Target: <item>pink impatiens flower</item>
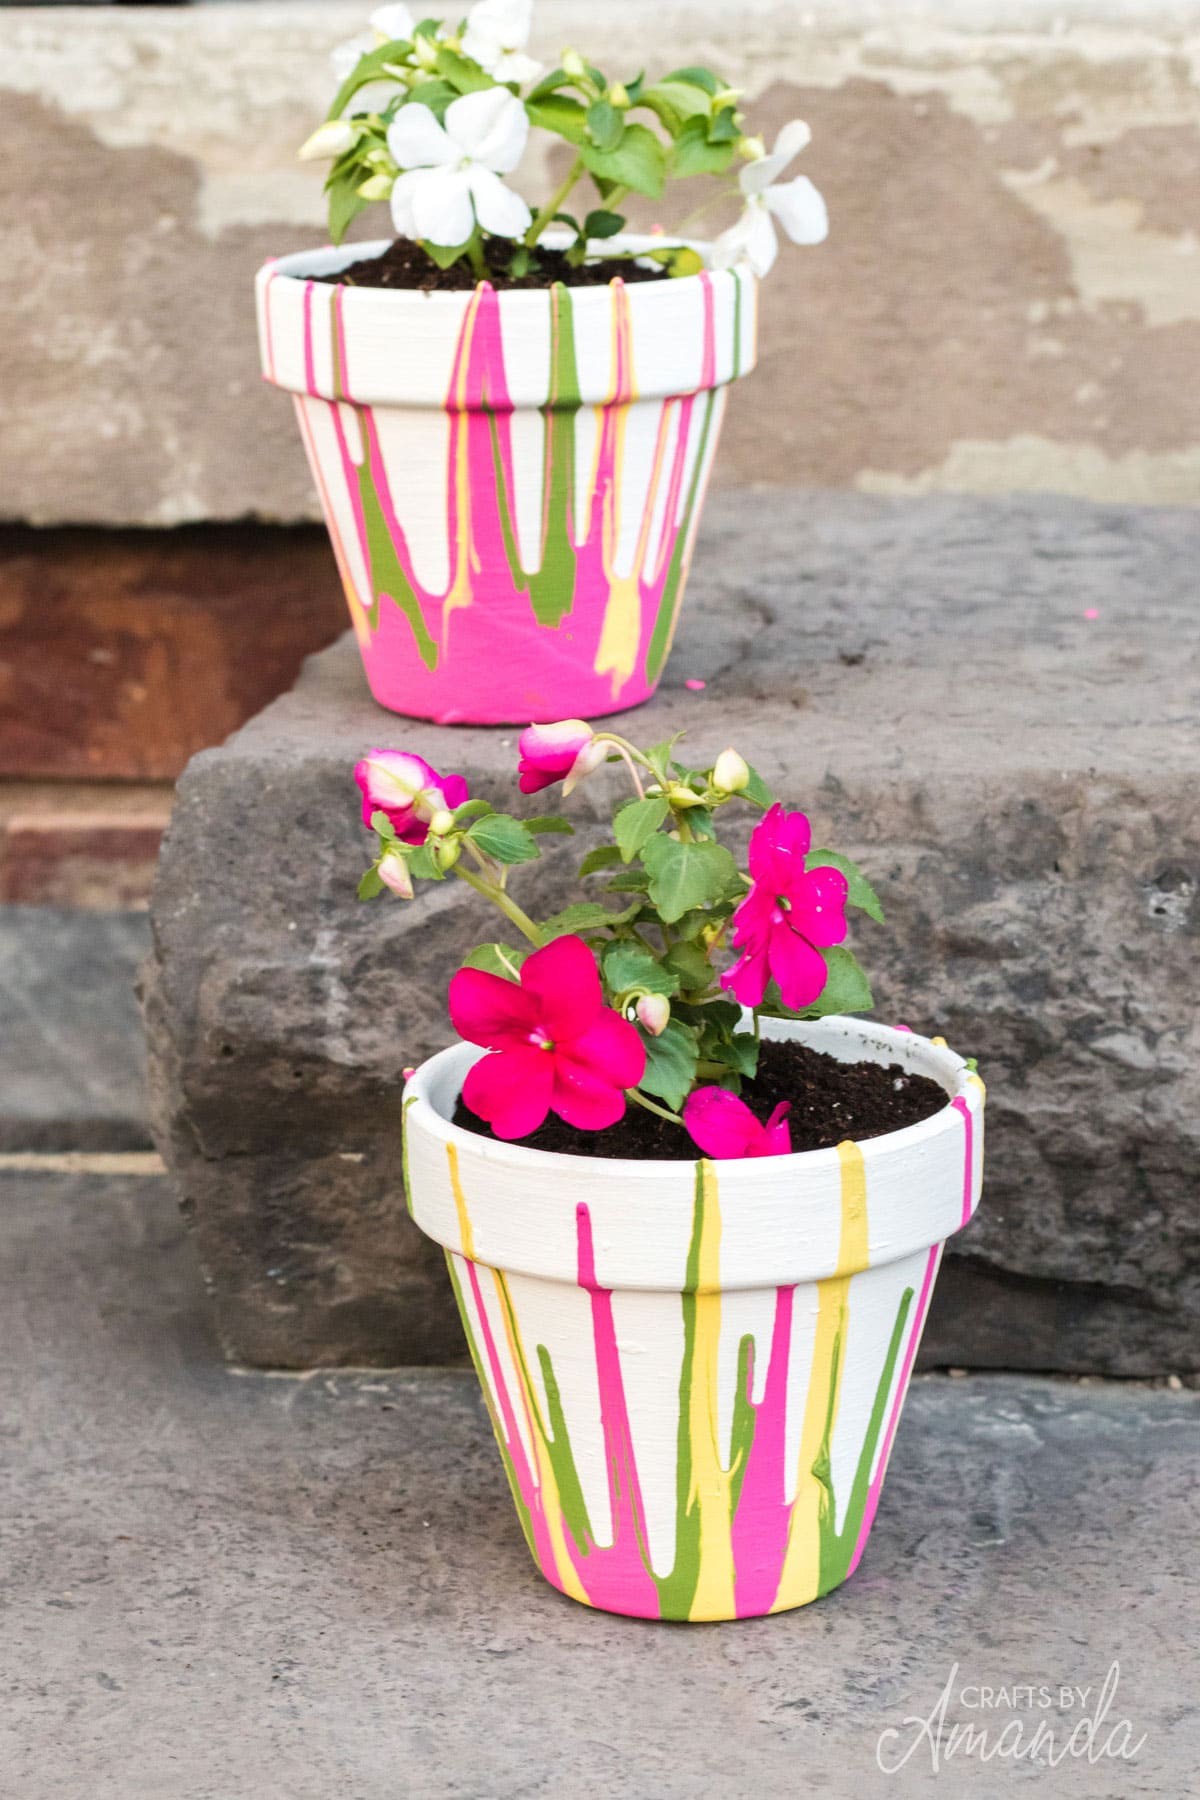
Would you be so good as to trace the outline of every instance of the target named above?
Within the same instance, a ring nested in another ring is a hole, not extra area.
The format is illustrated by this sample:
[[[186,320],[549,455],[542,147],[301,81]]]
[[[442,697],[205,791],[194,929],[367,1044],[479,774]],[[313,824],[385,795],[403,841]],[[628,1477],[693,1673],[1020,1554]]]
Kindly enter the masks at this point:
[[[580,937],[567,935],[532,953],[521,967],[519,984],[480,970],[462,969],[453,977],[448,994],[451,1019],[460,1036],[491,1051],[471,1068],[462,1087],[465,1104],[504,1140],[520,1139],[537,1130],[551,1110],[580,1130],[602,1130],[616,1123],[625,1113],[625,1089],[637,1086],[645,1070],[645,1052],[635,1026],[605,1005],[594,956]]]
[[[604,745],[595,743],[592,728],[582,720],[569,720],[546,725],[532,725],[519,736],[519,786],[522,793],[535,793],[562,780],[565,794],[570,792],[583,777],[604,761],[607,751]]]
[[[841,944],[848,930],[844,912],[849,887],[842,872],[825,866],[806,872],[804,861],[812,840],[808,818],[800,811],[786,812],[777,802],[767,813],[749,838],[749,868],[753,886],[732,917],[731,944],[743,952],[737,965],[721,977],[721,985],[747,1008],[761,1004],[769,979],[775,978],[785,1008],[801,1011],[820,997],[829,973],[819,948]]]
[[[787,1121],[791,1103],[783,1101],[774,1109],[764,1126],[743,1101],[726,1089],[710,1086],[696,1089],[689,1095],[683,1110],[683,1122],[694,1141],[707,1156],[719,1160],[789,1154],[791,1150],[790,1132]]]
[[[395,750],[373,749],[355,765],[354,776],[363,796],[362,820],[369,829],[373,812],[385,812],[403,843],[422,845],[427,838],[429,821],[441,810],[451,811],[469,799],[467,781],[460,775],[442,776],[418,755]]]

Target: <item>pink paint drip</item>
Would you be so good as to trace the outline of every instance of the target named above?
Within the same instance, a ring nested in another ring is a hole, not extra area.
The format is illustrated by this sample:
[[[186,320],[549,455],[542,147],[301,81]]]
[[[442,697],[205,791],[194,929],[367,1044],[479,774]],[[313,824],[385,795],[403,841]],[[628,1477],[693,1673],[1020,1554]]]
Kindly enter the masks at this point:
[[[753,1437],[732,1526],[732,1542],[735,1570],[735,1605],[737,1617],[756,1616],[768,1612],[776,1596],[786,1556],[792,1509],[786,1497],[786,1416],[788,1380],[795,1288],[788,1286],[777,1288],[772,1340],[762,1400],[756,1405],[753,1401],[753,1352],[747,1374],[746,1399],[756,1412]]]
[[[965,1226],[972,1217],[974,1181],[974,1127],[972,1114],[966,1099],[960,1096],[951,1101],[952,1107],[961,1114],[964,1124],[964,1170],[962,1216],[961,1223]]]
[[[906,1348],[905,1356],[896,1388],[884,1442],[868,1492],[857,1543],[847,1571],[846,1579],[853,1575],[863,1554],[877,1511],[881,1492],[918,1345],[921,1337],[942,1247],[936,1244],[929,1252],[925,1274]]]
[[[573,492],[568,509],[568,537],[577,562],[572,607],[557,627],[537,624],[525,583],[509,569],[494,452],[506,494],[513,495],[512,406],[506,379],[498,295],[482,283],[465,313],[447,399],[450,422],[447,509],[451,578],[442,593],[421,586],[397,516],[371,407],[357,409],[376,495],[399,562],[439,652],[437,669],[430,671],[416,652],[411,625],[389,597],[362,652],[373,693],[384,706],[444,722],[502,723],[554,719],[569,711],[595,717],[639,703],[655,690],[644,671],[680,532],[690,524],[679,519],[698,394],[663,402],[656,449],[659,485],[666,462],[666,494],[658,556],[649,575],[637,570],[638,638],[630,676],[595,672],[610,598],[621,465],[621,408],[637,389],[629,355],[629,313],[623,283],[613,283],[617,320],[614,402],[602,409],[600,438],[586,531],[577,536]],[[348,451],[337,402],[317,398],[313,333],[313,283],[304,284],[305,378],[311,404],[331,407],[346,497],[355,522],[363,568],[371,565],[356,464]],[[712,282],[703,275],[704,333],[701,389],[711,388],[717,376]],[[336,368],[343,393],[348,389],[340,288],[333,287]],[[467,517],[460,517],[459,459],[465,452]],[[665,453],[674,414],[679,418],[674,451]],[[696,493],[692,528],[703,500],[706,471]],[[310,458],[316,468],[316,445],[309,435]],[[547,495],[553,471],[548,465],[544,476]],[[655,491],[646,496],[647,513],[654,507]]]

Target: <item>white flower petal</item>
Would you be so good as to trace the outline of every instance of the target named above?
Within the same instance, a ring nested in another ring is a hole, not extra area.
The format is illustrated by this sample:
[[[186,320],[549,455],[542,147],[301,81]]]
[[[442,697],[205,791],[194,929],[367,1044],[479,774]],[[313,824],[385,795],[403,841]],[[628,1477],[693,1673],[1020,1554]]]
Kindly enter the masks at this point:
[[[747,206],[738,221],[715,241],[711,258],[712,266],[721,270],[747,264],[758,276],[765,276],[774,264],[778,248],[775,230],[769,213],[760,200],[752,200]]]
[[[519,50],[508,50],[503,53],[491,71],[497,80],[504,83],[514,83],[520,86],[533,81],[543,72],[544,65]]]
[[[803,120],[793,120],[784,126],[778,135],[773,152],[749,163],[740,171],[740,185],[747,196],[763,193],[782,173],[811,140],[811,130]]]
[[[492,32],[469,25],[461,40],[461,46],[464,54],[476,62],[487,72],[494,73],[505,55],[504,47]]]
[[[468,178],[475,206],[475,212],[479,226],[494,235],[515,240],[527,231],[531,223],[531,213],[525,201],[503,183],[498,175],[487,169],[477,166],[468,171]]]
[[[315,160],[336,159],[355,142],[355,132],[346,121],[338,119],[325,121],[311,134],[298,153],[300,160]]]
[[[779,221],[793,242],[802,245],[814,245],[823,242],[828,234],[828,213],[823,197],[807,177],[799,176],[789,183],[773,186],[762,196],[766,206]]]
[[[471,237],[475,224],[468,173],[461,169],[438,168],[417,171],[421,178],[412,188],[412,212],[417,237],[447,247],[461,245]]]
[[[480,32],[494,39],[497,44],[507,50],[522,48],[528,43],[532,25],[532,0],[478,0],[468,16],[468,32]]]
[[[410,102],[400,108],[388,129],[387,138],[388,147],[401,169],[428,168],[454,164],[460,159],[460,153],[430,108],[421,102]]]
[[[415,22],[407,5],[396,3],[382,6],[371,13],[369,23],[383,41],[410,40],[414,34]]]
[[[464,95],[451,103],[446,112],[446,130],[460,154],[499,173],[507,173],[517,166],[525,149],[529,130],[529,118],[521,101],[504,87],[496,86]]]
[[[413,211],[413,192],[428,175],[428,170],[415,170],[399,175],[393,185],[390,201],[393,226],[398,236],[414,240],[418,236]]]

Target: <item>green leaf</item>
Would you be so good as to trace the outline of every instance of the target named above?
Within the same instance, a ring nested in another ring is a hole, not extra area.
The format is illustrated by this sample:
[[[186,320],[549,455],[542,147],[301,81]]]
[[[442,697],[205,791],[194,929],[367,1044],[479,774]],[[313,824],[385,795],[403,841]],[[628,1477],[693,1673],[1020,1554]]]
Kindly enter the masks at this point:
[[[683,83],[701,89],[710,97],[716,95],[721,89],[722,84],[718,76],[711,70],[702,66],[690,66],[673,72],[663,79],[668,83]]]
[[[415,85],[406,97],[404,103],[417,102],[426,105],[433,111],[439,122],[443,122],[446,109],[459,96],[459,90],[446,80],[432,79]]]
[[[540,852],[534,836],[522,822],[507,815],[493,814],[475,821],[466,835],[480,850],[502,864],[509,865],[518,864],[537,859]]]
[[[664,966],[677,977],[681,988],[690,991],[702,991],[713,983],[714,971],[702,948],[696,943],[682,942],[672,946],[663,959]]]
[[[811,870],[820,867],[828,867],[838,870],[845,876],[848,886],[847,903],[864,911],[877,922],[884,923],[884,913],[876,892],[854,862],[839,853],[825,848],[811,850],[806,859],[806,869]]]
[[[411,40],[402,39],[387,42],[365,53],[338,90],[326,116],[329,120],[341,118],[348,103],[360,88],[386,75],[388,64],[403,64],[412,50]]]
[[[371,813],[370,824],[371,828],[381,838],[388,842],[394,841],[396,834],[395,828],[387,813],[377,809]]]
[[[587,123],[589,140],[599,149],[606,152],[615,150],[621,141],[625,127],[624,114],[604,98],[592,102],[587,111]]]
[[[493,815],[494,810],[490,803],[482,799],[471,799],[454,808],[452,815],[456,824],[462,825],[477,818]]]
[[[595,902],[580,902],[572,905],[541,923],[539,928],[545,943],[560,937],[608,927],[621,920],[622,916]]]
[[[733,145],[709,143],[707,119],[700,117],[694,117],[686,120],[678,134],[671,155],[671,174],[678,178],[707,174],[722,174],[731,166],[735,152]]]
[[[527,830],[536,835],[558,834],[565,835],[574,835],[576,829],[567,819],[553,815],[545,815],[528,819],[524,822]]]
[[[759,1043],[752,1033],[741,1032],[717,1041],[710,1047],[704,1046],[705,1057],[722,1063],[748,1079],[753,1079],[757,1071],[759,1051]]]
[[[377,868],[373,865],[363,873],[357,888],[357,897],[361,902],[375,898],[384,891],[384,884]]]
[[[649,838],[642,851],[643,860],[650,877],[649,895],[664,922],[673,923],[691,909],[712,904],[724,897],[737,872],[733,857],[725,847],[712,841],[680,842],[663,833]]]
[[[607,891],[617,893],[648,893],[649,878],[643,869],[634,869],[624,870],[606,884]]]
[[[464,959],[462,967],[482,970],[509,980],[516,980],[521,966],[530,952],[529,947],[515,948],[497,943],[484,943],[472,949]]]
[[[711,111],[710,96],[701,88],[691,82],[672,78],[656,82],[643,90],[639,96],[638,104],[652,109],[674,136],[691,117],[699,117],[706,125]]]
[[[603,240],[616,235],[624,228],[626,221],[622,215],[602,209],[595,209],[587,214],[583,224],[583,235],[590,240]]]
[[[620,851],[616,845],[602,845],[588,852],[580,864],[578,873],[581,878],[621,863],[622,859]]]
[[[357,193],[357,184],[359,177],[357,173],[352,177],[340,179],[328,188],[328,222],[331,241],[340,245],[351,222],[372,203]]]
[[[722,998],[702,1003],[679,1002],[672,1010],[679,1016],[697,1027],[708,1042],[724,1041],[731,1037],[742,1019],[742,1008],[730,1000]]]
[[[444,45],[440,45],[437,52],[437,66],[439,74],[459,95],[494,87],[497,83],[478,64]]]
[[[457,246],[438,246],[427,240],[421,240],[423,248],[439,268],[446,269],[450,267],[462,257],[467,247],[465,243]]]
[[[774,795],[761,776],[754,767],[750,765],[750,780],[739,796],[766,811],[774,802]]]
[[[587,110],[580,102],[565,95],[555,93],[538,100],[528,99],[525,108],[532,126],[553,132],[575,145],[584,145],[587,132]]]
[[[677,993],[680,985],[678,977],[663,966],[648,949],[638,943],[619,942],[608,945],[603,956],[604,977],[612,993],[619,993],[640,988],[652,993],[671,997]]]
[[[663,1101],[676,1112],[681,1108],[695,1081],[698,1047],[695,1032],[673,1018],[659,1038],[653,1037],[642,1028],[638,1028],[646,1053],[646,1068],[638,1087]]]
[[[873,998],[867,978],[851,952],[842,947],[835,947],[821,951],[828,970],[826,985],[816,1002],[796,1013],[783,1006],[776,982],[769,983],[763,1005],[759,1010],[770,1016],[811,1020],[827,1016],[868,1011],[873,1007]]]
[[[602,151],[581,140],[580,156],[591,173],[609,182],[617,183],[652,198],[661,198],[666,174],[666,156],[662,143],[648,127],[635,123],[627,124],[618,148],[610,151]]]
[[[436,865],[427,846],[420,846],[410,853],[408,857],[410,874],[415,878],[439,880],[446,879],[446,873]]]
[[[670,811],[669,803],[665,797],[631,800],[621,807],[614,818],[614,832],[621,857],[625,863],[630,863],[638,856],[647,842],[665,821]]]
[[[708,134],[710,143],[736,145],[740,139],[741,133],[734,108],[730,106],[722,109],[715,117],[709,126]]]
[[[576,79],[559,66],[546,74],[531,90],[526,101],[536,102],[553,93],[558,89],[573,85]]]

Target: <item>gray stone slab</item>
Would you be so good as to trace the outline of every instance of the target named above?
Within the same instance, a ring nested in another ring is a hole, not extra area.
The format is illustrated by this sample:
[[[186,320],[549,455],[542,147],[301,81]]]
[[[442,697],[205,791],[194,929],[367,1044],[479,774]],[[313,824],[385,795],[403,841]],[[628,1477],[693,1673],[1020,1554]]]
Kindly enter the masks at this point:
[[[705,1800],[714,1795],[995,1795],[1025,1775],[1034,1792],[1099,1800],[1185,1796],[1200,1752],[1194,1697],[1200,1672],[1195,1520],[1200,1395],[1007,1377],[917,1380],[901,1430],[870,1547],[853,1581],[814,1607],[773,1619],[693,1628],[617,1619],[583,1609],[548,1587],[530,1565],[472,1374],[322,1372],[298,1380],[223,1369],[194,1265],[164,1183],[0,1177],[0,1274],[8,1301],[0,1349],[0,1565],[3,1787],[17,1800],[596,1800]],[[1126,1716],[1146,1742],[1133,1762],[1065,1760],[1055,1771],[959,1755],[934,1776],[927,1746],[895,1777],[875,1763],[880,1733],[930,1715],[955,1669],[948,1724],[1052,1726],[1062,1746],[1117,1660],[1120,1684],[1106,1730]],[[1052,1688],[1054,1703],[981,1705],[976,1689]],[[1087,1706],[1058,1704],[1063,1685],[1092,1688]]]
[[[149,1147],[143,1088],[143,1041],[134,990],[136,971],[149,946],[149,923],[145,913],[105,913],[7,905],[0,915],[0,1150],[125,1150]]]
[[[1200,688],[1194,587],[1200,520],[1195,513],[1028,500],[901,502],[750,491],[713,497],[675,649],[659,697],[628,722],[648,742],[686,726],[699,753],[734,741],[830,841],[857,857],[882,893],[889,924],[856,930],[856,943],[876,979],[877,1011],[977,1055],[989,1086],[989,1171],[981,1215],[951,1247],[924,1354],[935,1363],[1148,1374],[1200,1368],[1200,1084],[1195,972],[1200,916]],[[192,1212],[230,1354],[265,1364],[439,1360],[458,1337],[439,1254],[415,1235],[402,1206],[396,1105],[402,1069],[449,1041],[445,986],[465,946],[495,934],[490,912],[459,883],[424,889],[415,905],[358,906],[352,895],[366,849],[350,767],[369,745],[404,743],[502,805],[516,805],[514,732],[440,728],[396,719],[370,702],[349,640],[311,661],[297,689],[185,773],[161,866],[146,987],[156,1136]],[[589,784],[572,803],[579,839],[555,842],[537,876],[547,913],[571,898],[577,855],[598,833],[604,790]]]

